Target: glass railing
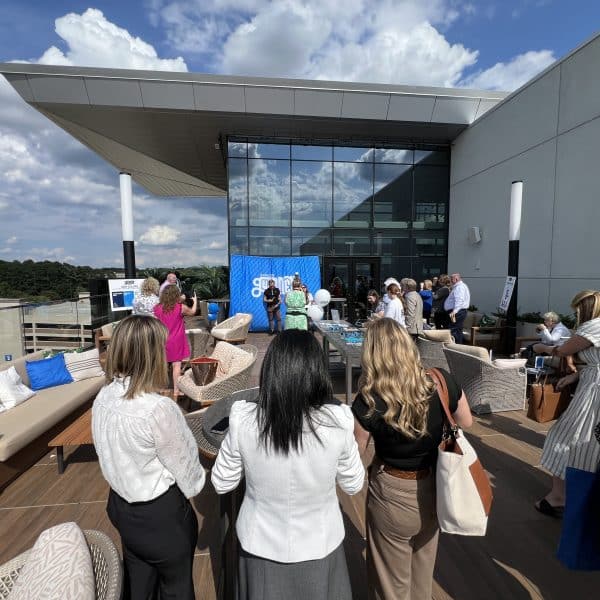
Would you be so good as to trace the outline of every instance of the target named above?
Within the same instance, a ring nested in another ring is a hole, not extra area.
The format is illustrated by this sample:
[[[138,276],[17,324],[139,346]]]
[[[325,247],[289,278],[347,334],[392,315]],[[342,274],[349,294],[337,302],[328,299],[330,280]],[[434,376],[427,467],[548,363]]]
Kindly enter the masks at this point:
[[[91,346],[93,342],[93,330],[114,319],[109,307],[109,300],[107,295],[87,296],[72,300],[35,303],[26,303],[3,301],[0,305],[0,362],[4,362],[33,351],[42,350],[57,350]]]

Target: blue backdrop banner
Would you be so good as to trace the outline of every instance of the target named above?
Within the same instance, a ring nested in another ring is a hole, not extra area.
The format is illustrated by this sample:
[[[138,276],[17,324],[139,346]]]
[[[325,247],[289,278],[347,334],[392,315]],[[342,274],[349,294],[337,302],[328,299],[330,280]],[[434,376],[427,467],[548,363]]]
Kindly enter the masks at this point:
[[[283,297],[290,290],[295,273],[298,273],[302,281],[313,295],[321,287],[321,282],[319,258],[315,256],[289,257],[267,257],[232,255],[230,262],[230,316],[240,312],[253,314],[253,320],[251,326],[251,331],[268,331],[268,319],[263,297],[269,279],[274,279]],[[283,320],[285,316],[285,305],[282,301],[281,311]]]

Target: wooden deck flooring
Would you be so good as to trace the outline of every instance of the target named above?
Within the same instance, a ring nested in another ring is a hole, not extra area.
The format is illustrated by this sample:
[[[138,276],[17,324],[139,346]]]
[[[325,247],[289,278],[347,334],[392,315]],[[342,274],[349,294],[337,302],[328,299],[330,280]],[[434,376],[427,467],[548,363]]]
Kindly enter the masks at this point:
[[[587,600],[599,597],[600,573],[569,572],[554,557],[560,531],[560,522],[536,513],[532,503],[544,494],[550,482],[549,476],[537,466],[548,424],[541,425],[528,420],[523,412],[515,411],[478,417],[468,434],[492,478],[495,500],[486,538],[476,538],[442,535],[436,566],[433,598],[437,600],[508,599]],[[65,473],[58,475],[55,452],[50,452],[0,494],[0,564],[31,546],[42,530],[59,522],[76,521],[82,528],[99,529],[108,533],[119,545],[119,537],[107,518],[105,510],[108,488],[101,474],[93,447],[65,448]],[[196,597],[203,600],[216,600],[220,557],[217,497],[209,481],[194,503],[198,514],[200,531],[194,566]],[[340,494],[346,525],[345,547],[349,565],[355,600],[366,599],[364,520],[365,489],[361,494],[351,497]],[[252,334],[249,342],[259,346],[259,353],[251,384],[256,386],[262,358],[271,338],[264,334]],[[341,370],[333,375],[338,397],[342,400],[344,393],[344,374]]]

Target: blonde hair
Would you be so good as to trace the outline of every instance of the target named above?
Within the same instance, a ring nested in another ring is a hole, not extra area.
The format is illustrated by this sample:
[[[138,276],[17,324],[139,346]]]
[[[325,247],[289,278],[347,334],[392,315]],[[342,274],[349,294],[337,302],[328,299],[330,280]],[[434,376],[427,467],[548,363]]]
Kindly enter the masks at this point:
[[[425,290],[431,290],[433,285],[432,280],[428,279],[425,279],[423,283],[423,286]]]
[[[411,439],[421,438],[426,434],[429,409],[429,400],[435,388],[433,381],[429,378],[421,364],[419,353],[412,339],[405,329],[392,319],[384,318],[368,323],[362,350],[362,374],[359,381],[359,389],[369,408],[369,415],[375,411],[375,397],[381,398],[387,407],[382,419],[391,427]]]
[[[157,391],[165,387],[168,381],[168,375],[165,346],[168,334],[167,328],[157,319],[151,316],[139,315],[131,315],[119,322],[112,335],[110,344],[107,351],[106,376],[107,383],[111,382],[115,377],[130,378],[125,398],[132,399],[144,393]]]
[[[584,290],[575,295],[571,302],[571,307],[575,310],[577,319],[577,326],[590,320],[600,317],[600,291],[590,290]]]
[[[162,306],[165,313],[170,313],[179,302],[182,293],[176,285],[167,285],[163,290],[160,296],[160,303]]]
[[[160,286],[157,279],[153,277],[147,277],[142,283],[140,290],[141,295],[146,296],[154,295],[158,295]]]

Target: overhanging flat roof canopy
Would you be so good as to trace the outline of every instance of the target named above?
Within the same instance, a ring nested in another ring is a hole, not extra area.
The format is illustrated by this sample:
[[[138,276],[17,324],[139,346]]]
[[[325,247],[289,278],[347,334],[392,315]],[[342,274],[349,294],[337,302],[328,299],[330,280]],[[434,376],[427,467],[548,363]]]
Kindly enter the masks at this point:
[[[0,71],[24,100],[121,171],[130,173],[135,181],[154,194],[168,196],[224,196],[227,188],[224,144],[229,136],[288,138],[299,140],[334,140],[338,143],[371,143],[392,144],[415,143],[449,143],[470,124],[505,97],[506,93],[458,89],[365,84],[113,69],[87,68],[11,63],[0,64]]]

